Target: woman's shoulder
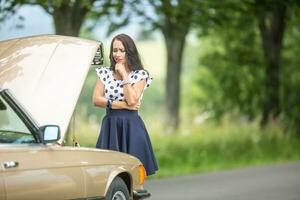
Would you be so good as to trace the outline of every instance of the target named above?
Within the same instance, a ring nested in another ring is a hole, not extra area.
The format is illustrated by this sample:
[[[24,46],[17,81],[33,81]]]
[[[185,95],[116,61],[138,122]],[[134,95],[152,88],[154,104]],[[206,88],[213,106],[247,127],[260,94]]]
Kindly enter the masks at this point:
[[[149,77],[150,76],[149,72],[145,69],[142,69],[138,70],[134,70],[132,74],[134,77],[134,75],[138,76]]]
[[[97,75],[100,80],[102,80],[103,83],[105,83],[107,79],[108,80],[112,75],[112,70],[108,67],[97,67],[99,68],[95,68],[96,72]]]
[[[95,68],[95,69],[97,73],[98,75],[98,73],[101,74],[106,74],[111,71],[113,71],[109,68],[111,67],[103,66],[101,67],[99,67]]]
[[[138,70],[133,71],[133,74],[132,72],[130,79],[131,77],[132,82],[135,83],[139,81],[144,80],[146,81],[146,87],[149,87],[153,79],[150,75],[148,71],[144,69],[142,69]]]

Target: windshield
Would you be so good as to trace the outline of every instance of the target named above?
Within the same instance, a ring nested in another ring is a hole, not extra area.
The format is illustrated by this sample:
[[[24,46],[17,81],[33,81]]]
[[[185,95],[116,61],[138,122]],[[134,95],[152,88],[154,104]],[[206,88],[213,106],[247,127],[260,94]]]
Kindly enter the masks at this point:
[[[7,143],[15,143],[19,144],[24,143],[34,143],[35,141],[34,137],[23,122],[9,105],[10,104],[7,104],[5,100],[0,96],[0,144]]]

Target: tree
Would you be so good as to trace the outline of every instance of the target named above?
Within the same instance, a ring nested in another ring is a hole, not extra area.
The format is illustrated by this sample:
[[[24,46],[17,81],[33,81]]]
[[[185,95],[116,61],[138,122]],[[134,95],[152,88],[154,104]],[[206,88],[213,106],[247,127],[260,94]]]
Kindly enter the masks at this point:
[[[200,35],[203,41],[208,40],[214,48],[206,52],[204,56],[200,58],[202,66],[199,70],[200,74],[196,73],[196,80],[202,91],[202,95],[197,100],[202,109],[211,113],[217,118],[221,117],[225,114],[241,114],[249,119],[253,119],[260,114],[260,109],[262,105],[264,94],[264,87],[262,87],[264,79],[263,60],[262,51],[260,45],[259,33],[256,27],[256,19],[246,10],[236,3],[230,4],[229,0],[220,4],[218,1],[215,5],[211,1],[209,6],[213,11],[214,15],[209,26],[203,26],[207,29]]]
[[[259,30],[260,32],[266,67],[266,78],[265,82],[266,92],[266,96],[265,101],[263,106],[263,110],[261,124],[265,125],[271,117],[273,119],[277,118],[280,113],[280,100],[279,96],[280,82],[279,76],[281,65],[281,61],[282,43],[286,25],[286,13],[287,7],[284,1],[275,1],[271,3],[268,1],[260,1],[256,0],[255,5],[257,12],[257,18]]]
[[[289,8],[288,23],[287,24],[284,42],[284,49],[283,54],[282,65],[281,78],[280,82],[282,87],[280,94],[281,94],[281,104],[282,116],[286,126],[286,130],[292,130],[300,137],[300,123],[299,125],[300,117],[300,94],[300,71],[299,67],[300,63],[300,56],[299,58],[300,50],[300,45],[296,45],[300,43],[300,29],[299,25],[300,15],[300,6],[294,6],[291,8]]]
[[[145,1],[141,0],[132,0],[134,1],[129,1],[137,15],[142,17],[144,23],[150,25],[151,29],[158,29],[163,35],[167,51],[167,67],[165,95],[167,121],[170,126],[171,127],[176,129],[179,124],[180,90],[180,76],[182,68],[182,59],[184,48],[186,41],[186,37],[190,30],[194,21],[194,17],[198,15],[201,11],[201,4],[196,0],[185,1],[177,0],[149,0]],[[150,13],[152,9],[153,13]]]
[[[16,12],[20,6],[19,3],[19,1],[11,0],[12,1],[7,0],[9,1],[3,1],[1,0],[0,3],[0,23],[4,21],[8,18],[14,15],[15,15]],[[23,20],[23,19],[20,15],[19,17],[18,15],[19,19]]]
[[[78,36],[81,28],[88,15],[90,15],[92,19],[96,21],[103,16],[107,16],[114,11],[110,9],[116,10],[116,13],[120,14],[122,12],[123,4],[123,0],[108,1],[110,0],[84,0],[86,1],[78,0],[54,0],[56,1],[48,0],[30,0],[26,1],[22,0],[12,0],[6,3],[4,7],[6,12],[2,18],[10,14],[15,12],[20,6],[25,5],[38,5],[42,7],[45,11],[53,17],[55,29],[56,34],[74,36]]]
[[[219,92],[218,97],[211,96],[210,101],[216,102],[213,105],[215,111],[223,109],[223,112],[231,110],[238,109],[243,115],[247,115],[251,118],[261,116],[261,125],[265,125],[269,120],[278,118],[279,114],[283,114],[287,119],[294,121],[300,117],[294,112],[290,108],[299,109],[295,102],[299,99],[288,91],[294,90],[298,91],[300,87],[297,87],[299,70],[295,67],[298,60],[295,52],[300,52],[296,44],[300,35],[296,34],[298,29],[296,23],[299,16],[299,3],[294,1],[266,0],[262,1],[250,0],[243,0],[238,3],[229,0],[222,3],[218,1],[211,1],[209,6],[215,10],[215,23],[207,29],[211,34],[211,36],[219,39],[222,51],[215,50],[212,54],[207,55],[203,60],[207,66],[207,69],[215,79],[213,84],[204,79],[201,84],[205,85],[215,85]],[[292,73],[295,78],[290,80],[286,78],[288,72]],[[291,37],[284,37],[286,33]],[[287,62],[286,56],[290,57]],[[221,105],[219,109],[216,105]]]

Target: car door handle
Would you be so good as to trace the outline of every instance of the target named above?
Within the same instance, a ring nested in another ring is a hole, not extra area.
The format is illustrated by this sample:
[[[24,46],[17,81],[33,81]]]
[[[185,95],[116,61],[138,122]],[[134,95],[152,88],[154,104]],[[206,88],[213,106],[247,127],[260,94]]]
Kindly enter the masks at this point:
[[[16,161],[7,161],[3,163],[4,168],[13,168],[18,167],[19,163]]]

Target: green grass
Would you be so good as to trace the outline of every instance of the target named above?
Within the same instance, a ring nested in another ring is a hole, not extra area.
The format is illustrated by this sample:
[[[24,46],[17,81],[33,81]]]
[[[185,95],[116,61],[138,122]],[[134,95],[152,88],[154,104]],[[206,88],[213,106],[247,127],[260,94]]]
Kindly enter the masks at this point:
[[[202,127],[187,135],[175,135],[161,136],[157,135],[152,138],[154,148],[158,161],[160,169],[155,177],[174,176],[195,173],[220,170],[253,166],[294,161],[300,161],[300,139],[281,132],[280,128],[270,127],[264,130],[260,130],[257,125],[244,125],[236,123],[232,123],[219,126],[210,125]]]
[[[151,130],[150,135],[154,151],[158,160],[159,170],[152,178],[156,178],[189,174],[253,166],[288,162],[293,161],[300,161],[300,138],[296,137],[289,133],[284,133],[280,126],[274,124],[264,129],[260,129],[257,123],[251,123],[232,121],[219,123],[207,121],[201,124],[191,123],[190,127],[182,126],[177,133],[170,133],[164,132],[163,122],[158,120],[150,120],[148,116],[147,121],[148,130]],[[91,119],[89,124],[81,122],[75,126],[80,127],[76,133],[77,138],[80,142],[81,146],[94,147],[98,137],[98,131],[100,126],[95,119]],[[71,135],[69,135],[69,144],[71,144]]]

